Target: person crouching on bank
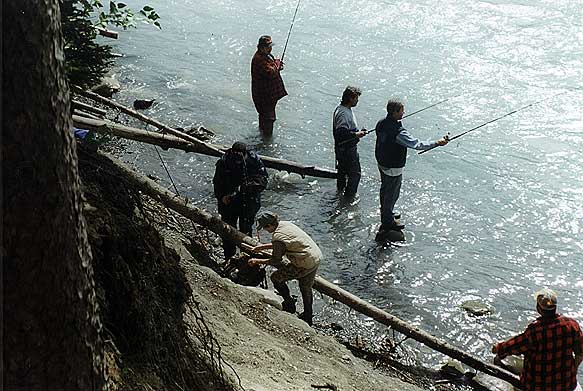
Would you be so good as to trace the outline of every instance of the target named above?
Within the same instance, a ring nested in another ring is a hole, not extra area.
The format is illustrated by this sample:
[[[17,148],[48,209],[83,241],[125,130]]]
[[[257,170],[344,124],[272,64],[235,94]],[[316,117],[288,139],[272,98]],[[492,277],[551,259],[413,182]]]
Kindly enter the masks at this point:
[[[321,250],[308,234],[291,222],[280,220],[278,215],[272,212],[266,211],[259,214],[257,221],[257,230],[263,229],[272,234],[272,243],[260,245],[253,248],[252,252],[257,252],[272,249],[271,258],[266,260],[253,258],[248,261],[250,266],[262,264],[272,265],[278,269],[270,277],[276,290],[283,298],[282,309],[287,312],[296,313],[295,301],[292,297],[286,282],[294,279],[298,280],[303,303],[304,311],[299,317],[307,323],[312,326],[313,310],[313,297],[312,286],[322,258]]]

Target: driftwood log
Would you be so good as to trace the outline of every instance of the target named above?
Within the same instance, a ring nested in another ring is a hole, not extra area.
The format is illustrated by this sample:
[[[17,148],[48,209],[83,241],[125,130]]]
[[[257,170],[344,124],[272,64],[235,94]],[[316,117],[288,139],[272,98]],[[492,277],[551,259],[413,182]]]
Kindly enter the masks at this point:
[[[191,151],[198,153],[213,156],[221,156],[226,149],[225,147],[213,145],[199,140],[196,138],[183,132],[168,126],[135,110],[92,92],[84,90],[77,86],[72,86],[73,91],[80,95],[118,110],[139,120],[155,127],[165,133],[169,133],[179,138],[190,142],[196,145],[198,149]],[[318,177],[331,178],[337,178],[337,171],[311,166],[306,166],[283,159],[269,158],[261,156],[265,163],[269,160],[271,165],[269,167],[279,170],[297,173],[303,176],[305,175]],[[296,167],[293,171],[289,171],[286,167]]]
[[[519,378],[506,370],[485,362],[450,344],[378,308],[322,278],[317,276],[313,287],[320,292],[381,323],[390,327],[405,335],[465,364],[477,370],[508,382],[516,387],[520,386]],[[99,153],[110,161],[112,166],[103,171],[114,173],[138,188],[144,193],[157,200],[169,208],[188,218],[194,222],[209,229],[223,238],[240,244],[245,243],[242,247],[257,246],[259,242],[221,221],[220,217],[212,214],[191,204],[188,200],[175,194],[148,178],[133,171],[120,162],[106,154]]]
[[[99,35],[114,39],[118,39],[118,32],[110,30],[100,27],[96,27],[96,31],[97,31]]]
[[[199,152],[213,156],[219,156],[223,153],[216,147],[212,146],[197,139],[196,138],[178,130],[170,127],[133,109],[109,99],[108,99],[90,91],[86,91],[77,86],[72,86],[72,90],[76,93],[87,98],[103,104],[133,117],[145,123],[153,126],[165,133],[169,133],[177,137],[190,142],[199,146],[201,151],[207,151],[205,152]]]
[[[73,115],[89,119],[96,120],[101,120],[101,118],[95,115],[78,109],[74,109],[73,111]]]
[[[92,113],[102,117],[106,115],[108,111],[98,108],[94,107],[90,105],[76,100],[72,100],[71,103],[74,109],[78,109],[83,111]]]
[[[92,130],[98,133],[106,133],[119,137],[147,143],[157,145],[165,149],[171,148],[218,157],[222,156],[227,148],[214,146],[210,150],[200,145],[200,143],[192,143],[186,140],[170,135],[161,133],[142,130],[125,126],[104,120],[87,118],[84,116],[73,115],[73,121],[75,126],[79,128]],[[266,167],[282,171],[298,174],[302,176],[310,176],[328,178],[335,178],[337,175],[335,171],[311,166],[307,166],[294,162],[260,155],[260,156]]]

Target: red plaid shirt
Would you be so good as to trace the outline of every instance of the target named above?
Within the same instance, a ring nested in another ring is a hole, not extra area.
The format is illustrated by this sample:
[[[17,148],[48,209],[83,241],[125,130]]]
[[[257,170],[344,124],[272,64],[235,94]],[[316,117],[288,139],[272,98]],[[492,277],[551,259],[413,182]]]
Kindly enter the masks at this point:
[[[260,113],[271,110],[275,107],[276,102],[287,94],[277,63],[272,55],[266,55],[257,51],[253,57],[251,64],[252,88],[252,98],[258,112]]]
[[[497,354],[502,358],[508,355],[517,355],[524,354],[524,366],[520,377],[523,391],[573,391],[577,386],[577,368],[575,367],[574,352],[580,354],[583,350],[583,334],[579,325],[575,320],[561,315],[556,314],[549,317],[540,317],[530,324],[523,333],[497,345]]]

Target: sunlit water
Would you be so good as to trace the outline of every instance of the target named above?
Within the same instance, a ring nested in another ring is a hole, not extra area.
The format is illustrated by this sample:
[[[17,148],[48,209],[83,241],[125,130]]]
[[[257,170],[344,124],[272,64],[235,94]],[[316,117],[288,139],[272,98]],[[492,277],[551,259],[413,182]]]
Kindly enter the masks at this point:
[[[290,96],[280,101],[274,139],[261,140],[250,95],[250,60],[258,37],[269,32],[277,43],[273,52],[280,57],[297,2],[293,0],[267,1],[151,1],[162,18],[162,32],[145,25],[121,34],[115,50],[125,55],[115,72],[124,89],[116,98],[130,103],[134,98],[157,98],[157,104],[146,113],[176,127],[200,123],[218,133],[214,142],[228,144],[241,139],[254,146],[260,153],[330,168],[334,167],[330,117],[345,85],[357,85],[364,90],[355,112],[360,125],[370,128],[384,116],[388,97],[402,98],[409,113],[450,97],[450,101],[404,120],[404,126],[423,139],[458,133],[555,94],[561,95],[490,124],[444,147],[419,156],[410,152],[398,207],[406,227],[406,244],[382,247],[373,241],[379,222],[378,194],[380,183],[374,156],[374,135],[367,136],[359,145],[363,173],[357,205],[344,204],[336,195],[335,181],[271,172],[271,183],[263,198],[263,206],[299,224],[317,240],[325,255],[320,274],[374,304],[486,359],[492,343],[520,331],[535,317],[532,293],[537,287],[550,286],[559,293],[560,311],[583,322],[583,90],[583,2],[572,0],[455,1],[451,0],[393,1],[369,0],[345,1],[302,1],[287,50],[283,75]],[[162,154],[181,193],[216,212],[211,183],[215,158],[167,150]],[[387,330],[342,308],[320,300],[317,312],[331,320],[356,319],[358,332],[378,336]],[[152,147],[136,145],[138,152],[127,156],[146,171],[167,178]],[[467,299],[479,299],[496,307],[496,314],[481,318],[470,317],[458,306]]]

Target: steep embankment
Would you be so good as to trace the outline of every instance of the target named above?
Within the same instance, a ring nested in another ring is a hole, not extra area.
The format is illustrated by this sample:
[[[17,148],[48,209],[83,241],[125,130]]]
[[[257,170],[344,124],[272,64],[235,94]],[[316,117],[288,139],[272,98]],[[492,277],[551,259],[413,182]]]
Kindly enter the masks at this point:
[[[106,334],[111,341],[108,345],[112,383],[119,389],[210,390],[239,389],[239,383],[247,390],[311,390],[313,385],[348,390],[421,390],[372,368],[372,364],[354,357],[343,345],[311,328],[294,316],[277,310],[263,295],[225,279],[198,263],[207,263],[214,250],[209,244],[207,234],[128,186],[122,179],[111,176],[106,163],[96,155],[80,150],[80,168],[87,202],[85,208],[94,260],[96,278]]]

